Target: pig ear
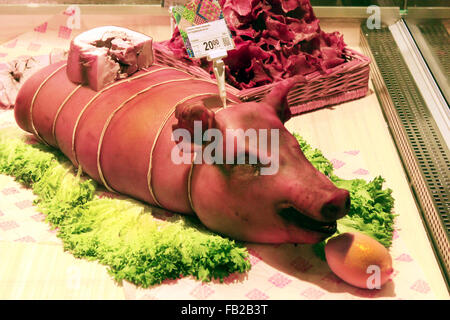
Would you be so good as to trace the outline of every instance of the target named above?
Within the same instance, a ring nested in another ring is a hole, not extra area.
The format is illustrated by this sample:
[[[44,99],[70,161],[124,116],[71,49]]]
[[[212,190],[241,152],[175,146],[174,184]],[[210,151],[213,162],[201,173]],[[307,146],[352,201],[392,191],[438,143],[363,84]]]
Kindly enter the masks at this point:
[[[288,103],[287,98],[289,92],[292,87],[297,84],[306,82],[306,79],[302,75],[298,75],[287,79],[280,82],[272,88],[271,92],[265,97],[264,102],[273,107],[280,119],[283,123],[287,121],[291,116],[291,114]]]
[[[196,103],[188,103],[182,104],[176,107],[175,116],[178,121],[177,123],[173,125],[173,130],[181,128],[189,131],[192,138],[194,135],[194,121],[200,121],[202,125],[202,133],[208,129],[215,127],[215,113],[209,109],[204,106],[200,101]]]

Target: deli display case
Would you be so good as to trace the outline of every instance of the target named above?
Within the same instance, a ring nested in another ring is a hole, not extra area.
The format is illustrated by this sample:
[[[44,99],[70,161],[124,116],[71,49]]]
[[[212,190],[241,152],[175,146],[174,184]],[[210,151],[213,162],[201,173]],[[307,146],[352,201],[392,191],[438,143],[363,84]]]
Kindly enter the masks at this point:
[[[392,0],[313,0],[280,2],[276,0],[252,1],[219,0],[238,55],[229,50],[225,65],[228,104],[252,103],[259,106],[271,101],[270,93],[277,83],[289,78],[297,81],[285,96],[291,118],[282,119],[287,130],[295,135],[307,159],[338,186],[349,190],[348,215],[337,222],[337,233],[360,232],[378,241],[389,255],[389,277],[381,287],[363,288],[351,284],[333,265],[327,246],[332,242],[277,240],[261,231],[243,232],[254,228],[249,221],[244,227],[226,221],[215,223],[201,214],[185,216],[172,209],[163,190],[175,199],[185,199],[192,209],[197,206],[191,185],[194,165],[186,173],[188,194],[179,191],[184,183],[175,183],[166,189],[152,188],[152,157],[158,162],[156,139],[168,136],[163,129],[175,116],[175,106],[162,125],[148,126],[156,132],[155,143],[145,156],[148,187],[155,203],[126,192],[116,192],[112,178],[103,177],[101,166],[115,168],[99,156],[101,148],[109,148],[107,129],[110,122],[118,132],[113,143],[123,147],[108,154],[111,163],[120,162],[124,155],[146,143],[138,139],[126,144],[118,142],[123,137],[131,137],[135,126],[113,124],[113,118],[129,100],[121,96],[95,106],[99,109],[118,104],[107,120],[89,111],[90,119],[107,122],[100,136],[95,164],[100,176],[99,183],[90,182],[89,164],[81,166],[75,150],[96,139],[94,129],[79,137],[66,134],[69,146],[54,137],[70,127],[69,121],[57,123],[80,90],[88,90],[85,83],[73,84],[66,79],[51,80],[52,76],[65,68],[76,36],[98,27],[115,26],[129,29],[153,38],[153,67],[178,72],[179,90],[199,80],[215,88],[216,76],[212,62],[190,57],[180,27],[180,19],[174,18],[173,7],[190,3],[198,5],[203,1],[110,0],[106,1],[6,1],[0,2],[0,214],[0,299],[254,299],[258,300],[351,299],[449,299],[450,275],[450,162],[449,158],[450,122],[450,9],[448,1]],[[212,178],[203,184],[202,195],[224,192],[210,205],[221,208],[237,204],[263,212],[263,198],[270,199],[296,178],[292,172],[280,181],[274,180],[258,189],[259,200],[252,203],[247,191],[257,187],[243,181],[248,171],[236,171],[236,183],[226,189]],[[68,93],[61,100],[48,131],[62,152],[57,151],[37,123],[51,117],[44,112],[58,99],[59,91]],[[27,98],[24,94],[35,75],[53,64],[60,66],[42,77],[38,90]],[[105,91],[101,88],[90,96],[75,123],[73,133],[87,121],[82,115]],[[177,175],[172,168],[160,174],[155,163],[153,179],[170,180]],[[259,10],[272,12],[274,16],[258,22],[247,18]],[[365,255],[346,252],[344,269]],[[142,111],[142,120],[134,113],[125,121],[140,123],[153,115]],[[139,156],[131,155],[124,166],[139,168]],[[31,116],[21,117],[24,101],[28,101]],[[161,84],[153,84],[129,97],[134,98]],[[314,179],[302,193],[307,194],[317,185]],[[131,190],[139,188],[138,179],[129,183]],[[123,76],[120,80],[133,88],[132,81]],[[201,94],[192,89],[187,99]],[[52,80],[54,89],[44,88]]]

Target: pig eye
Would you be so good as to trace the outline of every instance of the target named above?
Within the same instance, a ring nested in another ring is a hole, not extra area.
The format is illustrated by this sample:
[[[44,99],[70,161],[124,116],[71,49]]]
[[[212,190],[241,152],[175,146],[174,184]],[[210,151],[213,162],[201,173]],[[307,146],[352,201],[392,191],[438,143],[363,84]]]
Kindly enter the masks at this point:
[[[223,168],[223,172],[227,175],[232,176],[230,175],[242,177],[249,176],[259,176],[260,174],[260,166],[256,164],[224,164],[220,166]]]
[[[247,176],[249,175],[254,176],[259,176],[261,173],[261,168],[270,165],[265,165],[261,163],[257,157],[252,157],[247,153],[239,158],[239,156],[235,158],[234,164],[223,164],[222,166],[224,171],[228,174]]]

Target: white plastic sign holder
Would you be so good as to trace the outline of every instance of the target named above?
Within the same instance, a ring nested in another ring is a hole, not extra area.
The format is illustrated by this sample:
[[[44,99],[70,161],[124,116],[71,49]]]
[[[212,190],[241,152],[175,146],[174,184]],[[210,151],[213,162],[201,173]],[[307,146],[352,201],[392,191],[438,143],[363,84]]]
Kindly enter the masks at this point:
[[[210,53],[209,53],[207,57],[208,61],[213,61],[213,70],[215,75],[219,90],[219,94],[222,101],[223,107],[226,108],[226,103],[227,97],[226,97],[225,74],[225,65],[222,59],[227,57],[227,50],[216,50]]]

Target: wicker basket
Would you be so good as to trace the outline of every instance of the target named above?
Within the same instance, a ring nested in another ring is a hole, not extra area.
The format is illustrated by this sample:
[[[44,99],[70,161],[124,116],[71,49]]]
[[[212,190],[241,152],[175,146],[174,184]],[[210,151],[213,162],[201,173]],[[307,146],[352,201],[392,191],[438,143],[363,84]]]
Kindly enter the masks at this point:
[[[370,59],[367,57],[351,49],[344,50],[348,61],[329,70],[326,74],[316,72],[306,75],[307,82],[293,87],[288,94],[288,101],[293,115],[303,113],[321,108],[327,106],[333,105],[363,97],[367,94],[370,68]],[[155,62],[161,64],[175,67],[191,74],[201,78],[211,79],[210,74],[201,67],[189,65],[174,57],[170,50],[160,43],[154,43],[155,58]],[[243,101],[261,101],[276,83],[253,88],[240,90],[228,84],[226,89],[232,94],[236,95]]]

